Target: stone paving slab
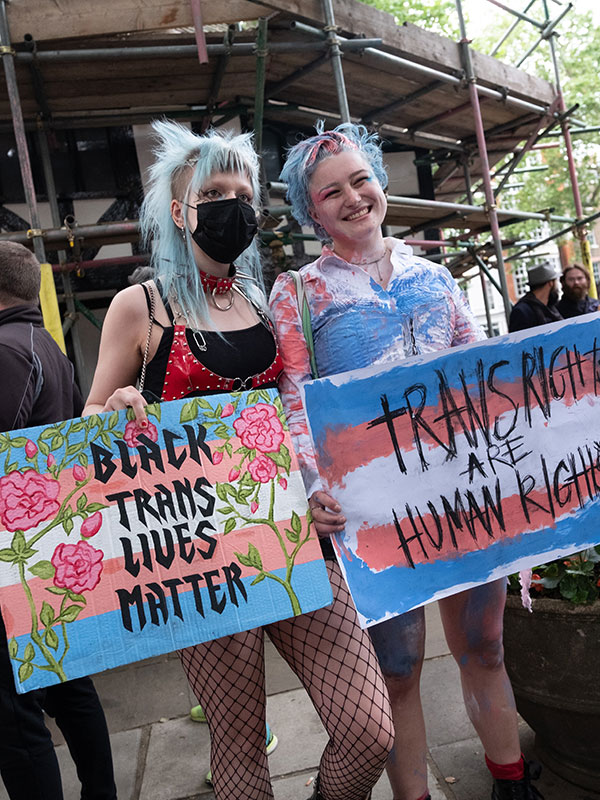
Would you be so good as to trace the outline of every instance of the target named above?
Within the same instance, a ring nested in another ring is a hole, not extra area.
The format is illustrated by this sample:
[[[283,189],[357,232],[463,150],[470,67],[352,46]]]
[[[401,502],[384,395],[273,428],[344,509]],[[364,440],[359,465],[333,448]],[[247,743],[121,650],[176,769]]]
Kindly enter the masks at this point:
[[[431,748],[431,756],[443,775],[456,778],[456,783],[452,784],[451,789],[456,800],[487,800],[491,793],[491,779],[483,759],[483,750],[478,738],[473,738]],[[544,766],[540,779],[534,783],[546,800],[600,800],[600,796],[585,789],[581,789],[564,781],[548,768]],[[536,758],[533,749],[533,732],[522,722],[520,731],[523,750],[527,758]]]
[[[421,683],[421,691],[428,741],[430,748],[473,737],[475,732],[465,710],[458,668],[452,656],[447,655],[425,661]]]
[[[141,790],[139,796],[140,800],[173,800],[194,795],[207,795],[210,791],[204,782],[204,777],[210,765],[210,745],[208,727],[204,724],[195,723],[188,717],[152,724],[145,760]]]

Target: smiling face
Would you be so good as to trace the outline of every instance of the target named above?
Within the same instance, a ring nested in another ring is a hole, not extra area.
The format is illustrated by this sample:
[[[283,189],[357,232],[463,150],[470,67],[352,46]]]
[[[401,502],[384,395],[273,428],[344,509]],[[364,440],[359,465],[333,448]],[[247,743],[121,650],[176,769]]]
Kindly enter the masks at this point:
[[[311,216],[331,237],[336,251],[341,252],[356,248],[360,250],[375,247],[382,237],[381,227],[387,208],[387,202],[382,188],[365,159],[358,151],[347,150],[325,158],[318,164],[311,177],[309,186],[311,206],[310,211]]]

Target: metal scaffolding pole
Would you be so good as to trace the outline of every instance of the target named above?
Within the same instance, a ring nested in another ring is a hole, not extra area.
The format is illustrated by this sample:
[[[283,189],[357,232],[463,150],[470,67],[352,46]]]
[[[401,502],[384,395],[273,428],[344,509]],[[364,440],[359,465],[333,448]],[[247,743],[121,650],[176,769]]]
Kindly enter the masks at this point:
[[[474,118],[486,200],[487,206],[486,210],[490,224],[500,281],[505,314],[508,323],[511,310],[511,304],[509,296],[503,258],[501,237],[496,204],[491,181],[488,156],[486,146],[485,136],[476,81],[471,60],[461,0],[456,0],[461,36],[460,46],[462,59],[468,83]]]
[[[484,271],[480,267],[478,275],[479,274],[484,304],[488,333],[488,337],[493,336],[493,326],[491,314],[490,304],[487,287]]]
[[[573,152],[572,142],[568,122],[563,118],[561,125],[564,138],[570,178],[577,220],[581,221],[584,215]],[[593,298],[598,298],[591,257],[591,252],[584,224],[575,229],[579,240],[582,259],[590,277],[589,296]],[[559,110],[563,113],[565,109],[565,103],[561,84],[559,67],[553,33],[548,38],[559,102]],[[547,0],[543,0],[546,20],[550,19]]]
[[[262,150],[263,122],[264,116],[265,90],[266,68],[266,61],[268,53],[267,45],[268,25],[268,20],[263,17],[259,19],[257,33],[255,54],[256,56],[256,84],[254,110],[254,139],[256,152],[260,154]]]
[[[546,6],[546,24],[539,38],[518,62],[515,67],[520,68],[522,65],[542,42],[546,39],[550,39],[553,31],[566,14],[571,10],[573,4],[569,3],[556,18],[552,21],[549,20],[548,12]]]
[[[518,25],[521,19],[516,19],[510,27],[501,38],[494,47],[490,54],[491,56],[495,56],[501,46],[509,37]],[[537,0],[529,0],[529,2],[523,12],[525,15]]]
[[[481,213],[486,211],[485,207],[418,198],[406,196],[389,195],[387,199],[390,206],[403,206],[427,208],[434,210],[447,210],[466,216],[476,213]],[[538,212],[527,212],[515,209],[499,208],[496,212],[498,216],[508,219],[534,220],[567,223],[572,225],[576,222],[573,218]],[[270,182],[267,188],[280,195],[286,195],[287,185],[281,182]],[[286,214],[290,212],[290,207],[286,205],[272,207],[268,210],[272,213]],[[435,219],[433,223],[438,224],[441,220]]]
[[[388,67],[392,64],[400,69],[406,69],[430,76],[434,80],[439,80],[462,88],[465,75],[463,71],[443,72],[411,60],[397,56],[373,46],[367,46],[368,40],[355,39],[351,40],[336,36],[339,46],[345,49],[345,42],[365,43],[364,55],[374,62],[378,62]],[[522,100],[508,92],[504,87],[500,90],[481,85],[477,85],[478,94],[537,114],[546,115],[549,107]],[[324,34],[323,30],[303,24],[295,28],[322,38]]]
[[[11,45],[6,9],[6,0],[0,0],[0,49],[5,75],[21,174],[25,196],[30,216],[31,229],[27,232],[28,239],[32,239],[35,254],[40,263],[45,262],[45,251],[40,228],[40,221],[35,190],[28,149],[14,62],[14,52]]]
[[[337,28],[333,9],[332,0],[322,0],[322,3],[326,24],[324,29],[327,33],[327,40],[330,48],[331,60],[338,100],[338,106],[342,122],[350,122],[351,120],[341,60],[342,56],[340,48],[340,41],[337,35]]]
[[[67,311],[66,317],[63,323],[63,336],[70,329],[75,365],[76,375],[81,392],[86,396],[90,388],[84,380],[85,374],[85,365],[83,352],[77,324],[78,316],[69,272],[64,270],[66,263],[66,252],[61,249],[58,254],[64,298]],[[57,228],[61,226],[61,222],[56,193],[56,189],[49,148],[47,131],[41,127],[38,131],[38,139],[48,199],[53,223]]]
[[[198,56],[198,49],[196,45],[154,45],[150,46],[142,46],[84,49],[79,50],[75,49],[48,51],[42,50],[35,54],[28,52],[20,52],[13,54],[16,61],[28,63],[36,59],[41,62],[48,61],[68,61],[129,60],[165,58],[180,58]],[[230,45],[224,44],[206,44],[206,52],[209,57],[221,55],[245,56],[254,55],[255,46],[254,42],[241,42]],[[325,40],[312,42],[274,42],[269,46],[272,52],[307,52],[328,50],[330,44]],[[340,50],[362,50],[369,47],[375,47],[381,44],[381,39],[346,39],[338,38],[337,43]]]
[[[580,227],[584,227],[595,220],[600,218],[600,211],[580,220],[575,222],[569,226],[558,231],[545,238],[538,240],[529,243],[516,253],[505,260],[514,260],[529,252],[533,249],[555,239],[560,238],[573,231],[577,231]],[[515,246],[522,246],[517,243]]]

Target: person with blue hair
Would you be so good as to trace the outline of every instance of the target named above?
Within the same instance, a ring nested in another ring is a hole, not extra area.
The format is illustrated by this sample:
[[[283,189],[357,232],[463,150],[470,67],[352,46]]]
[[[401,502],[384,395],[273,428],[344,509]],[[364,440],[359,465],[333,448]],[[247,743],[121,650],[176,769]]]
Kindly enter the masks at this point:
[[[301,384],[315,378],[440,350],[485,338],[458,286],[446,268],[414,255],[411,248],[399,239],[383,237],[382,228],[387,208],[385,193],[387,178],[377,137],[362,126],[345,123],[328,132],[319,126],[315,135],[291,147],[280,178],[286,182],[293,215],[301,225],[311,226],[323,244],[321,257],[300,269],[298,277],[283,272],[276,280],[270,299],[285,369],[278,385],[307,488],[313,517],[320,537],[345,530],[344,512],[319,479],[302,403]],[[466,708],[486,751],[486,762],[492,774],[494,800],[528,800],[541,797],[530,783],[529,768],[521,756],[514,699],[503,661],[502,626],[507,581],[502,579],[440,600],[440,609],[448,645],[459,666]],[[395,744],[387,768],[395,800],[428,800],[425,728],[419,686],[424,653],[424,609],[420,608],[383,622],[369,629],[388,686],[396,731]]]
[[[211,132],[201,137],[175,122],[154,122],[158,145],[141,214],[142,234],[152,249],[153,280],[124,289],[113,300],[104,321],[98,364],[86,409],[87,414],[131,407],[141,431],[148,428],[146,401],[165,401],[217,392],[223,393],[276,386],[282,364],[264,293],[259,256],[255,240],[260,195],[258,159],[249,134],[234,135]],[[212,782],[217,800],[267,800],[273,797],[265,747],[266,716],[265,703],[264,636],[265,632],[305,686],[330,736],[321,760],[320,775],[329,800],[364,800],[381,774],[394,740],[387,690],[368,636],[360,629],[355,610],[337,564],[327,564],[334,600],[328,608],[187,648],[179,654],[191,686],[200,702],[210,728]]]

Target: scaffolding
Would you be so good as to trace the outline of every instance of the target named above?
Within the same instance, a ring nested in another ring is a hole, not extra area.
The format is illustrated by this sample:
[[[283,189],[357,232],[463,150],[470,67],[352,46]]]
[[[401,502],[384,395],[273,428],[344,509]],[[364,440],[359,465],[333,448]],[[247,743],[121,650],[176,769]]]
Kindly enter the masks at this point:
[[[521,22],[533,25],[540,31],[537,42],[520,60],[521,65],[542,42],[549,45],[555,78],[554,90],[531,78],[523,90],[516,79],[517,71],[503,65],[502,78],[510,77],[515,86],[500,83],[490,62],[470,48],[461,0],[455,0],[460,29],[459,54],[415,28],[390,33],[390,17],[352,0],[302,0],[236,0],[237,19],[258,20],[252,29],[242,32],[230,24],[220,42],[207,41],[205,22],[229,22],[224,13],[198,0],[173,0],[185,28],[193,32],[193,42],[140,44],[134,35],[104,42],[98,35],[90,37],[95,47],[65,39],[57,49],[45,49],[28,33],[19,49],[11,43],[6,0],[0,0],[0,44],[10,111],[31,227],[0,234],[0,238],[31,244],[40,262],[46,262],[46,248],[59,252],[55,270],[61,274],[66,310],[62,331],[71,332],[78,375],[84,366],[75,323],[82,306],[73,295],[67,253],[75,241],[92,245],[138,241],[137,220],[66,226],[59,216],[48,136],[53,129],[95,125],[136,124],[160,115],[218,125],[251,109],[257,149],[261,151],[264,124],[284,120],[301,127],[323,116],[327,125],[353,120],[377,128],[386,139],[401,146],[420,149],[429,164],[436,165],[434,198],[390,195],[386,224],[405,227],[408,241],[426,249],[442,249],[432,257],[443,260],[457,276],[476,265],[481,279],[489,331],[491,319],[487,296],[487,281],[501,294],[507,318],[511,308],[505,264],[529,255],[534,248],[573,231],[579,240],[583,262],[593,276],[587,229],[600,213],[584,217],[570,137],[599,130],[573,118],[577,108],[565,107],[555,46],[556,27],[570,9],[553,0],[561,10],[551,19],[548,0],[543,0],[544,19],[541,23],[527,14],[533,1],[520,13],[495,0],[487,0],[517,18],[492,51],[493,56]],[[197,71],[211,64],[205,103],[176,102],[158,109],[116,109],[52,110],[44,82],[45,65],[119,64],[161,62],[190,64],[194,58]],[[560,134],[564,140],[575,209],[573,217],[554,214],[551,209],[525,211],[498,206],[498,196],[527,154],[542,140]],[[35,128],[54,227],[41,230],[26,131]],[[519,243],[502,237],[502,227],[522,219],[560,223],[560,230],[538,241]],[[254,84],[249,94],[224,90],[229,65],[235,61],[247,70],[250,60],[254,66]],[[265,213],[282,219],[290,210],[271,198],[285,195],[284,185],[264,182]],[[34,96],[24,117],[16,69],[27,69]],[[86,262],[87,268],[117,263],[143,263],[143,256]],[[327,94],[319,79],[330,68],[336,97]],[[451,238],[430,235],[445,228],[469,229]],[[408,34],[425,37],[412,52],[405,46]],[[399,87],[394,93],[377,84],[391,78]],[[300,241],[307,236],[289,231],[283,241]],[[356,87],[359,76],[370,82],[361,94]],[[484,204],[474,203],[474,193],[482,188]],[[272,231],[264,234],[265,242],[282,235]],[[425,239],[410,239],[418,231],[425,231]],[[442,52],[431,55],[426,51],[435,45]],[[427,111],[437,104],[442,110],[432,115]],[[507,247],[516,245],[517,251],[507,256]],[[493,174],[494,165],[509,157]]]

